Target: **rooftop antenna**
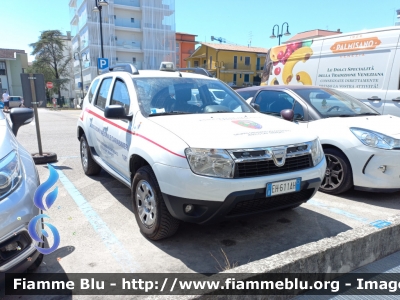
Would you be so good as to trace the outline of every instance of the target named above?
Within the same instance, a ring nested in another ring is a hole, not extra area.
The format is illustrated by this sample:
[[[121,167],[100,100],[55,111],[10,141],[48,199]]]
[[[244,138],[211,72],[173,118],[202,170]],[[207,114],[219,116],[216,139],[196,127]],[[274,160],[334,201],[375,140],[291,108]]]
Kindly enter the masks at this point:
[[[248,47],[251,47],[252,39],[253,35],[251,30],[249,33],[249,42]]]

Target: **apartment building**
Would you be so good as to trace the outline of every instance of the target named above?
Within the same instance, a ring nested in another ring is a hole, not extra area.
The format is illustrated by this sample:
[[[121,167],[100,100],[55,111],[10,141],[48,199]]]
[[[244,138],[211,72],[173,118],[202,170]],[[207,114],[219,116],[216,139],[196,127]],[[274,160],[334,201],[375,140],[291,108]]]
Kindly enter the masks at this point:
[[[253,85],[259,85],[261,82],[261,75],[263,66],[268,49],[259,47],[254,47],[226,44],[206,43],[202,42],[199,47],[195,50],[191,56],[186,59],[188,67],[198,67],[206,69],[217,78],[227,83],[232,87],[235,88]]]
[[[97,2],[108,3],[101,10],[101,17],[103,44],[104,58],[108,59],[110,65],[121,63],[132,63],[139,69],[158,69],[162,61],[173,61],[176,65],[175,18],[175,0],[97,0]],[[96,0],[69,0],[72,37],[72,56],[75,57],[74,62],[75,87],[77,96],[81,95],[81,74],[80,65],[82,65],[83,86],[86,93],[92,79],[98,74],[97,61],[101,56],[100,15],[99,11],[95,9]]]
[[[0,49],[0,89],[1,95],[6,89],[10,95],[17,96],[22,96],[22,87],[20,75],[28,66],[28,54],[24,50],[12,49]]]
[[[198,36],[197,35],[186,33],[180,32],[176,32],[176,67],[179,68],[186,68],[187,66],[186,59],[190,57],[190,55],[194,53],[195,49],[195,45],[199,43],[194,39]]]

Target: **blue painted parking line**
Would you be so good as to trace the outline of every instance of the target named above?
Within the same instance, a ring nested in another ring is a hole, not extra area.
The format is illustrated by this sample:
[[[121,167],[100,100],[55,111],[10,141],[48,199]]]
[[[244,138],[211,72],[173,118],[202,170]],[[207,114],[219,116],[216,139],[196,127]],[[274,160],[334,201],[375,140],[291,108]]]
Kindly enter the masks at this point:
[[[325,204],[312,199],[307,202],[307,203],[312,205],[326,209],[332,212],[363,223],[368,224],[377,228],[380,229],[391,225],[393,223],[383,220],[381,220],[371,221],[365,218],[356,215],[351,213]]]
[[[102,241],[119,264],[124,271],[125,272],[129,272],[133,273],[138,271],[138,264],[134,261],[130,253],[125,249],[123,245],[109,228],[105,222],[101,218],[91,206],[90,204],[76,188],[70,180],[66,176],[61,170],[57,170],[57,166],[52,165],[57,171],[59,175],[59,179],[86,218],[91,224],[98,235],[101,237]]]
[[[312,199],[307,202],[307,203],[312,205],[326,209],[332,212],[346,217],[363,223],[370,223],[371,221],[365,218],[337,208],[329,206],[325,204]]]

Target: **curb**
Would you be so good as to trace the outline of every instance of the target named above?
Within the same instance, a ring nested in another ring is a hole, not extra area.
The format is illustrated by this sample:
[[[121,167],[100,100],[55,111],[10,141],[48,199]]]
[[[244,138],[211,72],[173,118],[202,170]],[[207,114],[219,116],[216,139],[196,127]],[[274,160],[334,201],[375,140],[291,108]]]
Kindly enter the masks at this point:
[[[379,229],[369,224],[343,232],[331,238],[327,238],[291,249],[272,256],[231,269],[221,273],[259,273],[346,273],[382,258],[400,250],[400,215],[395,215],[386,220],[392,224],[386,227]]]
[[[215,281],[220,281],[224,275],[231,274],[237,280],[250,280],[257,275],[265,273],[330,273],[329,280],[385,257],[400,250],[400,215],[395,215],[385,220],[392,223],[388,226],[380,229],[368,224],[343,232],[333,237],[327,238],[291,249],[257,261],[251,262],[241,266],[210,276],[206,280]],[[197,295],[175,296],[163,296],[163,299],[203,299],[267,299],[284,300],[296,297],[296,295],[271,295],[267,296],[253,295],[213,295],[209,292]],[[145,299],[156,299],[156,295]],[[305,234],[312,234],[311,231]]]

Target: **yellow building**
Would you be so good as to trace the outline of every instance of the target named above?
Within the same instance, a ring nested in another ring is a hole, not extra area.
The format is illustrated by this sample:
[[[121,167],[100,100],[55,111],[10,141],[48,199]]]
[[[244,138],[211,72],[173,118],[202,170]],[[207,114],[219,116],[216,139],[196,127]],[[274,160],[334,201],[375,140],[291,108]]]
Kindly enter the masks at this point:
[[[259,85],[261,81],[261,75],[266,55],[269,49],[257,47],[251,47],[226,44],[204,43],[199,43],[201,44],[190,57],[186,59],[187,63],[187,67],[197,67],[206,69],[216,77],[234,87],[239,87],[255,85]]]

